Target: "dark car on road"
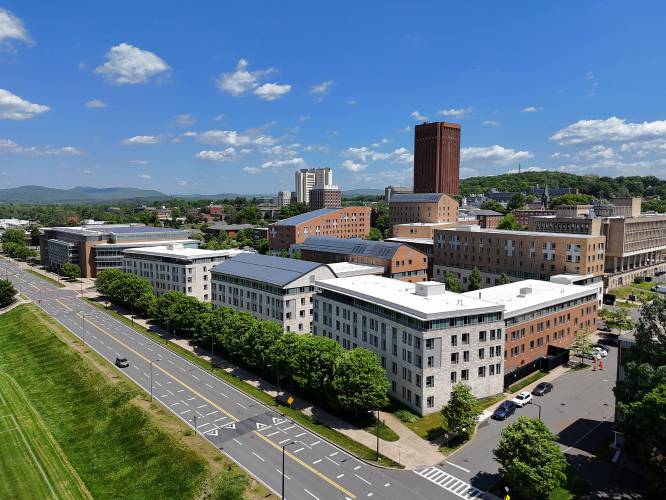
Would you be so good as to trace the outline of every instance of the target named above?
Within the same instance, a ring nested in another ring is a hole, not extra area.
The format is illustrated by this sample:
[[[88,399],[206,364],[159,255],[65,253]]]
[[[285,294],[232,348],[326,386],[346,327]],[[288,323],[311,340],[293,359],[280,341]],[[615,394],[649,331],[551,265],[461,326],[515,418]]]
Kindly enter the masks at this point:
[[[500,420],[504,420],[514,413],[516,408],[516,404],[512,401],[508,400],[503,402],[497,407],[492,416],[493,419]]]
[[[125,368],[129,366],[129,363],[126,358],[122,357],[116,357],[115,361],[115,365],[119,367],[120,368]]]
[[[551,383],[547,382],[543,382],[541,383],[540,383],[533,389],[532,394],[538,396],[542,396],[549,392],[553,389],[553,385]]]

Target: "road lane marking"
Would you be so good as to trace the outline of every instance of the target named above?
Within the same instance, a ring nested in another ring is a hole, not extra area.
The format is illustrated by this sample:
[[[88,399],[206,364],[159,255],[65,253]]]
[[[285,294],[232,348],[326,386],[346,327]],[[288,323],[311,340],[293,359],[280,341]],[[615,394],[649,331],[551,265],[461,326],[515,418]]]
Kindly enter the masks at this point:
[[[214,422],[219,422],[217,421],[223,420],[229,417],[226,416],[224,416],[220,418],[214,420]]]
[[[353,470],[357,470],[361,468],[361,465],[359,465],[355,467],[354,466]]]
[[[319,439],[318,441],[314,441],[316,442],[310,444],[309,446],[311,447],[316,445],[320,443],[321,442]]]
[[[284,474],[278,469],[276,468],[275,470],[281,475],[285,475],[283,476],[289,480],[291,480],[291,479],[288,475]]]
[[[280,445],[286,442],[290,441],[290,439],[288,438],[286,439],[285,439],[281,441],[278,442],[279,445],[280,443]]]
[[[304,449],[306,448],[302,447],[300,448],[299,448],[295,450],[294,449],[294,453],[297,453],[303,450]]]
[[[212,415],[216,413],[219,413],[217,412],[219,411],[216,410],[212,411],[206,414],[206,416],[208,416]]]
[[[287,427],[283,429],[279,429],[281,430],[284,431],[287,431],[297,426],[293,425],[288,427]]]
[[[323,459],[319,459],[315,461],[314,460],[313,464],[317,464],[321,462],[322,460]]]
[[[362,477],[357,474],[354,474],[357,478],[361,480],[371,486],[373,484],[369,482],[369,481]]]
[[[247,409],[247,407],[242,404],[238,402],[236,402],[237,405],[244,409]]]
[[[436,467],[429,466],[419,470],[414,470],[414,473],[422,477],[459,497],[464,499],[479,498],[483,498],[485,493],[471,485],[447,473]]]
[[[205,385],[211,389],[214,389],[214,387],[207,383]]]
[[[262,461],[262,462],[266,462],[264,461],[266,460],[259,455],[253,451],[252,454]]]
[[[339,464],[327,456],[325,457],[323,458],[325,458],[337,466],[339,466]]]
[[[233,437],[233,442],[234,440],[237,444],[242,445],[242,444],[238,439],[234,438]]]
[[[465,468],[448,461],[445,461],[446,463],[450,465],[458,468],[468,473],[471,471]]]
[[[312,493],[306,489],[304,487],[304,491],[307,493],[316,500],[320,500],[319,498]]]
[[[279,434],[279,431],[275,431],[275,432],[268,434],[267,433],[267,437],[270,437],[276,434]]]
[[[203,408],[207,406],[208,405],[204,404],[196,407],[198,408],[196,409],[200,409]]]
[[[295,438],[298,438],[308,433],[304,432],[302,433],[298,433],[300,434],[295,435]]]
[[[337,451],[328,455],[331,456],[331,457],[337,455],[338,453]]]
[[[339,475],[335,477],[338,479],[342,478],[343,476],[344,478],[344,473],[341,473],[343,474],[339,474]]]

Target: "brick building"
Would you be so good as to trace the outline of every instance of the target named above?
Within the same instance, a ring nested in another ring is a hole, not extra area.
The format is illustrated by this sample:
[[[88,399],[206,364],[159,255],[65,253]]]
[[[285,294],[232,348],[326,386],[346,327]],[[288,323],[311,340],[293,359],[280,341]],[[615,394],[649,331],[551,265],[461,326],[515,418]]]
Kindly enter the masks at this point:
[[[366,238],[370,231],[371,207],[357,207],[331,208],[326,208],[305,213],[276,222],[269,226],[269,250],[289,249],[291,245],[303,243],[309,236],[331,236],[341,238]]]
[[[414,159],[414,176],[413,187],[414,193],[436,193],[459,194],[459,173],[461,129],[460,124],[441,122],[419,124],[415,126]]]
[[[310,210],[316,210],[324,208],[339,208],[342,204],[342,193],[339,187],[335,185],[329,185],[325,186],[315,186],[310,190],[309,201]]]
[[[448,195],[441,193],[414,193],[412,194],[396,194],[392,196],[389,205],[389,224],[391,228],[396,224],[421,223],[454,223],[458,221],[458,202]]]

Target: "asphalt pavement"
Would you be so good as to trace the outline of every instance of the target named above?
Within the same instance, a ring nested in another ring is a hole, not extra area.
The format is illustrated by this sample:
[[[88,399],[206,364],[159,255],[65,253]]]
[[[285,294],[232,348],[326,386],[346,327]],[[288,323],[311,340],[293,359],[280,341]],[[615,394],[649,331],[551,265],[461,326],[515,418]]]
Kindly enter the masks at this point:
[[[283,481],[282,460],[284,448],[284,498],[307,499],[350,499],[363,498],[396,499],[428,499],[483,498],[486,494],[469,483],[464,469],[446,471],[436,467],[423,467],[412,471],[387,469],[364,462],[233,387],[81,299],[75,291],[56,287],[49,282],[19,268],[18,263],[4,259],[0,263],[0,276],[6,275],[21,292],[112,364],[116,357],[126,357],[130,366],[121,370],[128,377],[254,477],[280,496]]]

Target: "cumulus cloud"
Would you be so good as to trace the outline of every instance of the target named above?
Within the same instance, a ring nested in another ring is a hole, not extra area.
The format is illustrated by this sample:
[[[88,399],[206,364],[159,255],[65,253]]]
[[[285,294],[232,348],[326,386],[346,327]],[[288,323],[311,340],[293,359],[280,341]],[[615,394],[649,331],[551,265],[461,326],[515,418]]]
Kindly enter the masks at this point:
[[[187,113],[189,114],[182,114],[176,115],[175,119],[178,125],[184,126],[188,126],[192,125],[197,122],[197,118],[192,114]]]
[[[365,146],[361,147],[348,147],[343,153],[344,156],[358,160],[363,163],[365,163],[369,160],[374,161],[381,161],[383,160],[395,163],[409,163],[413,162],[413,155],[406,148],[402,147],[398,148],[391,152],[382,152],[371,149]]]
[[[253,93],[261,99],[269,101],[275,100],[290,92],[292,87],[288,84],[266,83],[256,88]]]
[[[424,122],[428,120],[428,117],[423,115],[418,111],[413,111],[411,114],[411,115],[415,120],[420,122]]]
[[[616,158],[618,155],[612,147],[608,147],[603,145],[595,145],[593,147],[579,151],[576,156],[577,158],[585,161],[598,160],[608,160]]]
[[[193,138],[199,142],[212,145],[245,146],[271,146],[277,143],[277,139],[269,135],[253,133],[256,131],[251,131],[243,133],[233,130],[210,130],[203,132],[185,132],[183,136]]]
[[[86,102],[85,105],[88,108],[106,108],[107,104],[103,101],[98,99],[94,99]]]
[[[322,95],[327,94],[334,82],[335,81],[329,80],[328,80],[312,86],[310,90],[312,94]]]
[[[225,161],[233,161],[237,159],[239,155],[233,147],[229,147],[223,150],[205,150],[198,152],[195,156],[199,159],[222,162]]]
[[[32,103],[4,89],[0,89],[0,119],[21,120],[27,120],[50,110],[49,106]]]
[[[298,156],[298,149],[302,145],[297,143],[293,143],[291,144],[284,144],[261,148],[260,152],[264,155],[268,155],[282,157],[293,157]],[[313,149],[306,149],[309,147],[305,147],[303,151],[310,151]]]
[[[131,164],[144,165],[148,163],[146,160],[127,160],[127,162]]]
[[[666,120],[637,123],[629,123],[625,120],[614,116],[606,119],[600,119],[580,120],[559,130],[552,135],[550,140],[557,142],[561,145],[571,145],[587,143],[618,142],[631,142],[652,140],[656,138],[666,139]]]
[[[368,165],[361,163],[355,162],[351,160],[348,159],[343,161],[340,166],[344,169],[350,171],[354,172],[358,172],[364,170],[368,167]]]
[[[533,106],[529,106],[522,109],[523,114],[524,113],[534,113],[542,110],[544,108],[540,107]]]
[[[33,43],[21,19],[17,17],[9,10],[0,8],[0,45],[6,45],[10,44],[12,40],[20,41],[29,44]]]
[[[444,109],[439,111],[438,114],[447,117],[462,118],[472,112],[472,107],[466,108],[458,108]]]
[[[34,155],[41,156],[79,156],[84,153],[79,149],[71,146],[58,147],[44,146],[23,146],[18,144],[12,140],[6,139],[0,139],[0,154]]]
[[[261,164],[262,169],[274,168],[287,167],[285,166],[294,167],[303,167],[306,163],[304,159],[300,157],[296,157],[296,158],[277,160],[268,161]]]
[[[512,163],[529,159],[534,156],[528,151],[517,151],[511,148],[507,148],[497,145],[486,147],[467,147],[461,149],[461,162],[466,166],[484,164],[506,165]]]
[[[261,169],[257,167],[252,167],[248,166],[243,168],[243,171],[251,175],[256,175],[260,173],[261,173]]]
[[[148,145],[157,144],[161,142],[162,138],[158,136],[150,135],[139,135],[124,139],[122,142],[123,145]]]
[[[107,54],[107,60],[103,65],[99,66],[95,69],[95,73],[101,74],[110,81],[119,84],[135,84],[148,82],[151,78],[169,71],[170,67],[164,60],[152,52],[135,47],[127,43],[122,43],[118,45],[111,47]]]
[[[388,183],[402,184],[410,181],[413,177],[413,168],[409,167],[409,168],[394,170],[388,170],[370,173],[364,172],[354,176],[354,181],[358,183],[373,184],[384,186]]]

